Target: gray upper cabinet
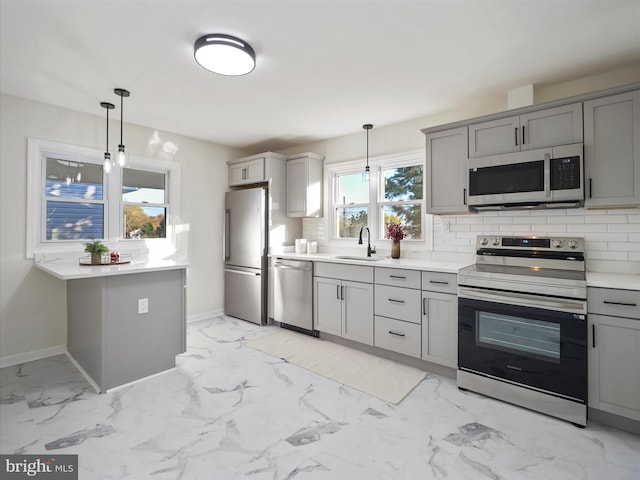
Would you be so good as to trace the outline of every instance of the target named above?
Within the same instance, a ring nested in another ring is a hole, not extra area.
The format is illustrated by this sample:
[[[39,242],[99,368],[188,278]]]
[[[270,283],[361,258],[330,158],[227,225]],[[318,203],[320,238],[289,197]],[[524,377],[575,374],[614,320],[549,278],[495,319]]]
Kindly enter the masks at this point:
[[[586,193],[585,206],[597,208],[640,205],[640,90],[587,101],[584,104],[585,156],[585,171]]]
[[[468,141],[467,126],[448,130],[426,134],[426,169],[425,173],[427,189],[426,206],[427,213],[436,214],[450,214],[467,212],[468,208],[466,204],[466,173]]]
[[[322,214],[322,181],[323,157],[319,155],[311,153],[306,153],[289,156],[287,160],[286,182],[287,196],[287,215],[290,217],[320,217]]]
[[[469,125],[469,158],[473,158],[541,148],[583,142],[582,103],[578,102],[571,104],[545,109],[514,116]]]
[[[253,159],[229,164],[229,185],[231,186],[257,183],[265,181],[265,158],[257,158]]]

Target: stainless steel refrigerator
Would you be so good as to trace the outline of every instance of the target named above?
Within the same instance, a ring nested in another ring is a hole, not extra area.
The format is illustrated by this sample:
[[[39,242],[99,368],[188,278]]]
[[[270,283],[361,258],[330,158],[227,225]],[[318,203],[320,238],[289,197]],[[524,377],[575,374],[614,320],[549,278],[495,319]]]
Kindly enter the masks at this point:
[[[225,234],[224,238],[225,276],[225,314],[259,324],[266,324],[268,316],[267,304],[268,280],[268,232],[269,218],[267,206],[268,200],[268,189],[259,187],[226,192],[225,205]]]

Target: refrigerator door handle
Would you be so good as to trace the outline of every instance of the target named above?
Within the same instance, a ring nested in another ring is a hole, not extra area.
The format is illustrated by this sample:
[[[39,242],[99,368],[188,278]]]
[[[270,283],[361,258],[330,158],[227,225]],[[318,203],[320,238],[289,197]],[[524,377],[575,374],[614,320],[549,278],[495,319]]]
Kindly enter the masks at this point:
[[[249,272],[240,270],[226,269],[223,271],[230,273],[245,275],[252,276],[260,276],[261,274],[257,272]]]
[[[230,209],[225,209],[224,229],[223,242],[223,251],[224,261],[228,261],[230,258]]]

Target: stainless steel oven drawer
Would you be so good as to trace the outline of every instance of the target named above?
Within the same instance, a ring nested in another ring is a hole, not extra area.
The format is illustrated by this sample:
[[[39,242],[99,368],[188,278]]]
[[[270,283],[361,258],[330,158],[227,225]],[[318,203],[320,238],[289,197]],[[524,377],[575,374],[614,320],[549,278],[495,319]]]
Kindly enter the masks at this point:
[[[374,345],[378,347],[397,352],[402,354],[419,358],[421,357],[421,326],[419,325],[385,317],[375,316],[375,328]]]
[[[611,316],[640,319],[640,291],[612,289],[604,288],[589,287],[587,290],[587,307],[588,313],[593,313]]]

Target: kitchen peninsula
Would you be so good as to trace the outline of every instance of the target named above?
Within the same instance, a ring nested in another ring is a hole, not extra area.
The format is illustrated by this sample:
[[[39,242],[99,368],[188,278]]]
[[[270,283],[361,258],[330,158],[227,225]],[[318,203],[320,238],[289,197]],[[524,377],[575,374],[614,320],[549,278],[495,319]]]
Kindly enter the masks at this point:
[[[79,265],[77,260],[37,260],[36,267],[66,282],[67,296],[67,354],[98,392],[103,393],[109,389],[165,371],[175,366],[175,356],[186,351],[186,263],[169,260],[137,260],[127,264],[87,266]]]

